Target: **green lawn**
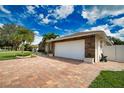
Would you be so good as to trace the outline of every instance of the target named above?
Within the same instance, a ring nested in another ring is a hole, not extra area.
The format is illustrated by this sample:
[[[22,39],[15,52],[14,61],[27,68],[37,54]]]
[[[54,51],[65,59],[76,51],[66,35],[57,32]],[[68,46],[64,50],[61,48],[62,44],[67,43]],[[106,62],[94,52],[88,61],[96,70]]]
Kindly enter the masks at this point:
[[[7,51],[3,52],[0,52],[0,60],[4,60],[15,59],[17,55],[18,56],[28,56],[32,54],[32,52],[28,51],[22,51],[24,52],[20,51]]]
[[[96,78],[91,84],[89,87],[92,88],[124,88],[124,71],[102,71],[98,77],[96,77]]]

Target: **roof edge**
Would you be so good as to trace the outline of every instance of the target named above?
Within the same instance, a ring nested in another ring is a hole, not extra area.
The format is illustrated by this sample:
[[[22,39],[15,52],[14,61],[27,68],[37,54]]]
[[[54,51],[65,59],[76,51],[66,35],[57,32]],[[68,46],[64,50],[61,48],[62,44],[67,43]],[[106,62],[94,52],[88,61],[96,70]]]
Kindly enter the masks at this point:
[[[90,31],[80,32],[74,33],[70,35],[62,36],[64,37],[59,37],[55,39],[47,40],[47,42],[51,42],[63,40],[68,39],[79,37],[83,36],[94,35],[101,33],[105,35],[105,37],[106,41],[112,45],[113,45],[109,39],[107,37],[106,33],[102,30],[96,30],[92,31],[88,30]],[[75,35],[73,34],[78,34],[76,33],[80,33],[79,35]],[[72,35],[72,36],[71,37],[71,35]]]

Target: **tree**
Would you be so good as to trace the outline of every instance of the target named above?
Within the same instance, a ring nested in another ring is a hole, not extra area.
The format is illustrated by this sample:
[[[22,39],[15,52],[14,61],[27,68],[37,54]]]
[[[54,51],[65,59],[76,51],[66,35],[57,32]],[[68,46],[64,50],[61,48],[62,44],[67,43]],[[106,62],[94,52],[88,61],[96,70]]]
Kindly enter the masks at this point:
[[[9,25],[11,24],[6,24],[2,26],[1,29],[1,31],[0,38],[1,36],[0,40],[2,44],[2,46],[6,47],[4,46],[8,47],[6,46],[12,46],[12,42],[10,37],[11,37],[14,32],[16,32],[16,25],[13,24]]]
[[[23,42],[28,42],[26,43],[32,44],[30,43],[34,41],[34,33],[28,29],[25,28],[21,26],[20,26],[17,28],[19,33],[18,34],[20,35]]]
[[[0,29],[0,46],[3,47],[11,47],[13,49],[17,50],[21,44],[27,43],[31,44],[31,43],[34,39],[34,33],[28,29],[24,27],[13,24],[7,24],[3,25]]]
[[[23,27],[20,26],[16,29],[18,29],[18,33],[16,37],[18,38],[18,36],[21,41],[21,44],[24,45],[26,44],[24,43],[28,44],[32,44],[30,43],[34,41],[34,33],[27,29]],[[16,38],[15,40],[17,40]]]
[[[109,36],[108,38],[109,38],[111,42],[113,42],[114,45],[124,45],[124,41],[123,41],[118,38],[113,37]]]
[[[43,39],[46,40],[54,39],[59,36],[60,35],[58,35],[54,33],[48,33],[43,35]]]
[[[43,38],[39,45],[39,50],[43,52],[45,52],[46,41],[51,39],[55,39],[55,38],[60,36],[54,33],[46,33],[48,34],[45,34],[44,33]]]
[[[33,47],[33,46],[29,44],[25,44],[24,46],[24,50],[27,51],[32,51]]]

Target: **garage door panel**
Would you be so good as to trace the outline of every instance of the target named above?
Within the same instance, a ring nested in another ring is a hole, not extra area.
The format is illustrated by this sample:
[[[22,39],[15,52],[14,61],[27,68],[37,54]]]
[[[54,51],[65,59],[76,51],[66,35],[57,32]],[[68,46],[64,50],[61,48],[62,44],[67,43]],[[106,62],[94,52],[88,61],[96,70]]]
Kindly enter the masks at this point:
[[[71,41],[63,42],[55,43],[55,56],[69,58],[83,60],[85,51],[84,50],[84,45],[85,47],[84,43],[85,45],[84,40],[74,40],[76,41]]]

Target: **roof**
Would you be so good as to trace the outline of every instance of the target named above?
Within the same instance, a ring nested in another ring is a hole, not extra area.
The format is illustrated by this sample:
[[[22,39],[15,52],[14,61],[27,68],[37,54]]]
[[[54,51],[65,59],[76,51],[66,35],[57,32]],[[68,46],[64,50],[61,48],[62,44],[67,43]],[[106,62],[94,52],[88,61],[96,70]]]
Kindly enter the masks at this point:
[[[96,30],[98,31],[89,31],[83,32],[79,32],[69,35],[61,37],[59,37],[55,39],[48,40],[47,42],[60,41],[62,40],[74,38],[83,36],[94,35],[99,35],[103,37],[104,37],[105,40],[112,45],[111,41],[107,38],[107,36],[104,31],[100,30]]]

